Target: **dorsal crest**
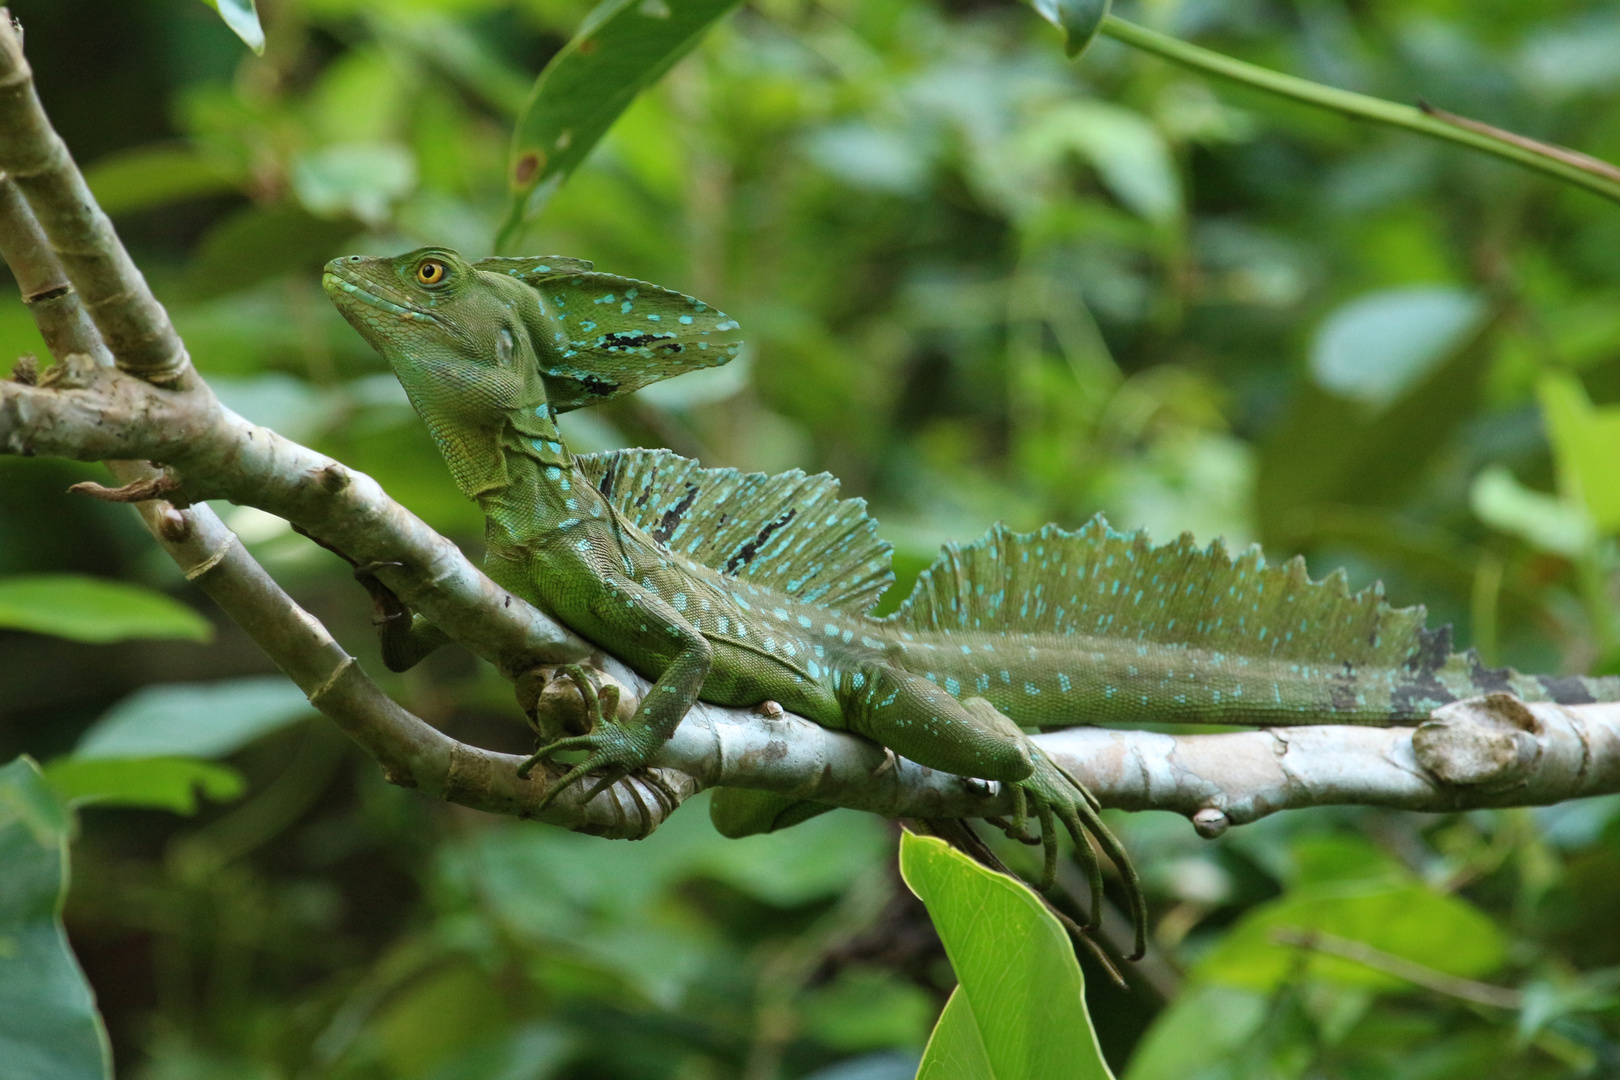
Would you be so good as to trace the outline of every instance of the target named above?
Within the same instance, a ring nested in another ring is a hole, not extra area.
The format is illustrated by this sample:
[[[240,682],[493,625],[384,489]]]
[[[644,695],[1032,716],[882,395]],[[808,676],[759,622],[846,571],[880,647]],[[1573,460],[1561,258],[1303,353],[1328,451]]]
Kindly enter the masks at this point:
[[[879,539],[863,499],[839,499],[839,482],[827,473],[808,475],[798,470],[773,475],[707,468],[665,450],[630,449],[576,458],[576,466],[622,515],[673,552],[728,575],[771,588],[801,602],[853,613],[866,613],[893,582],[890,545]]]
[[[1450,650],[1450,630],[1426,631],[1423,607],[1393,608],[1384,602],[1381,584],[1350,593],[1343,570],[1312,582],[1300,557],[1269,566],[1256,546],[1232,558],[1220,539],[1200,548],[1190,534],[1156,547],[1144,532],[1118,533],[1099,515],[1074,533],[1050,525],[1022,535],[999,524],[973,544],[946,546],[892,619],[906,629],[1075,634],[1195,647],[1245,656],[1263,655],[1321,663],[1433,670],[1446,663]]]

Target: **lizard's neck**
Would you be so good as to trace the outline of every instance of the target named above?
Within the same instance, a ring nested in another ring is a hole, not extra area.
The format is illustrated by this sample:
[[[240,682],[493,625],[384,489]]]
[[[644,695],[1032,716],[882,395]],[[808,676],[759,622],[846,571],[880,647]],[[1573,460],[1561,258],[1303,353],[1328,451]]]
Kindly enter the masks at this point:
[[[594,487],[579,480],[574,471],[573,459],[559,431],[549,405],[510,415],[498,437],[503,482],[484,488],[475,495],[486,517],[486,542],[493,553],[531,545],[542,536],[580,521],[605,518],[604,501]]]

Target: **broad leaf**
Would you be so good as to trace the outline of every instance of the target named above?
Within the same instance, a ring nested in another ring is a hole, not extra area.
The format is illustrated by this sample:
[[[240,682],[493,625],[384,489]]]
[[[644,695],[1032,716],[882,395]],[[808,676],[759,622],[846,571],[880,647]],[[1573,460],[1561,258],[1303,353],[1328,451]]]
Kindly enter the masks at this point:
[[[604,0],[584,21],[573,39],[550,61],[537,80],[516,125],[508,168],[513,202],[497,243],[498,249],[513,238],[524,221],[532,194],[544,183],[565,179],[580,163],[639,92],[651,84],[697,44],[712,25],[735,6],[739,0]]]
[[[1486,305],[1473,293],[1450,286],[1410,286],[1360,295],[1334,310],[1320,326],[1311,345],[1310,367],[1317,384],[1332,393],[1380,409],[1395,401],[1433,371],[1463,343],[1486,315]]]
[[[283,676],[269,676],[191,684],[157,684],[142,688],[118,703],[83,735],[73,755],[77,760],[182,757],[221,757],[274,730],[308,715],[312,710],[301,691]]]
[[[236,177],[188,147],[161,144],[132,149],[98,160],[95,165],[85,170],[85,178],[102,209],[112,215],[142,210],[190,199],[226,193],[237,189]]]
[[[58,797],[69,804],[163,809],[187,815],[196,813],[199,792],[212,801],[221,802],[237,799],[246,787],[242,775],[227,766],[188,758],[88,759],[69,757],[49,761],[44,769],[45,778]]]
[[[1029,0],[1036,12],[1063,32],[1065,52],[1071,59],[1079,56],[1095,38],[1109,12],[1110,0]]]
[[[1437,892],[1417,882],[1345,881],[1300,888],[1250,911],[1203,957],[1193,974],[1202,979],[1266,992],[1302,975],[1334,983],[1371,990],[1397,990],[1410,986],[1406,981],[1348,958],[1315,952],[1302,955],[1299,947],[1277,942],[1272,935],[1278,932],[1319,932],[1360,943],[1449,975],[1473,979],[1491,973],[1505,961],[1506,942],[1492,920],[1466,901]]]
[[[37,574],[0,579],[0,628],[19,629],[86,642],[102,643],[141,638],[153,638],[207,641],[212,633],[211,625],[191,608],[151,590],[128,584],[69,574]]]
[[[1131,1056],[1124,1080],[1236,1080],[1239,1075],[1227,1067],[1227,1061],[1254,1036],[1266,1017],[1267,996],[1223,985],[1195,984],[1187,987],[1159,1013]]]
[[[1600,531],[1611,532],[1620,529],[1620,482],[1615,465],[1620,459],[1620,407],[1593,407],[1577,377],[1564,373],[1546,375],[1538,389],[1548,433],[1555,452],[1559,478],[1566,495],[1582,504]]]
[[[71,951],[60,916],[68,879],[67,837],[70,821],[68,810],[53,796],[36,765],[25,757],[0,768],[0,1065],[7,1080],[111,1080],[110,1047],[90,989]]]
[[[258,16],[254,0],[202,0],[210,6],[214,7],[228,27],[258,55],[264,52],[265,38]]]
[[[320,265],[335,255],[362,228],[359,222],[347,217],[331,219],[317,216],[302,206],[290,201],[275,205],[245,207],[214,224],[200,242],[188,271],[192,299],[205,299],[231,293],[289,273],[306,273],[317,277]]]
[[[900,862],[905,882],[925,902],[959,982],[932,1036],[917,1077],[921,1080],[1072,1080],[1112,1077],[1098,1046],[1085,1003],[1083,977],[1066,931],[1028,887],[983,867],[938,839],[908,834],[902,836]]]

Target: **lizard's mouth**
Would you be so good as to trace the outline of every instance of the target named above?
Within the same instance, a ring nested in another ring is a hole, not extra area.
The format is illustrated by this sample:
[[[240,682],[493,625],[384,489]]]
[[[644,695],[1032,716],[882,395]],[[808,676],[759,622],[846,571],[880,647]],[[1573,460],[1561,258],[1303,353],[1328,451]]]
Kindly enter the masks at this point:
[[[340,294],[349,296],[382,311],[410,320],[437,322],[437,316],[412,304],[402,296],[395,300],[381,295],[376,284],[344,273],[344,268],[339,261],[335,260],[323,270],[322,288],[336,299]]]

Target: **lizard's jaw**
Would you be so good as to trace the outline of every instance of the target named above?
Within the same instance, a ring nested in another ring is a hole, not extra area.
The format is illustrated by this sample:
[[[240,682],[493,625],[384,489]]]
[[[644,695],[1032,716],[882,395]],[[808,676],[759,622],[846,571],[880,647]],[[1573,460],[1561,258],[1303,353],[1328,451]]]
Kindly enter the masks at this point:
[[[436,316],[410,303],[403,295],[394,300],[382,295],[384,289],[373,282],[347,272],[337,259],[323,270],[322,287],[347,316],[356,301],[376,311],[398,318],[412,321],[437,322]]]

